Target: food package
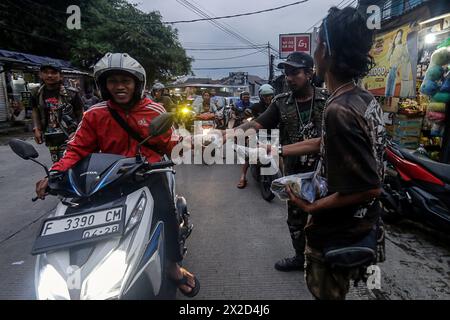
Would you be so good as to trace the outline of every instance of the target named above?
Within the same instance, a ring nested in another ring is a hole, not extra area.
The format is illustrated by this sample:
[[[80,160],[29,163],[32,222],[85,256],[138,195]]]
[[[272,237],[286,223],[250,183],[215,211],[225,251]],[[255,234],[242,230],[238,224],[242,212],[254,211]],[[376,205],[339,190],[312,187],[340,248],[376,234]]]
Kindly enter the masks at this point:
[[[399,113],[404,115],[411,116],[416,116],[423,115],[424,111],[424,110],[423,106],[419,104],[416,100],[408,99],[406,99],[406,100],[400,103],[399,109]]]
[[[318,175],[314,172],[306,172],[308,173],[296,174],[288,176],[277,179],[272,182],[271,189],[274,194],[281,200],[289,200],[289,196],[286,191],[286,187],[289,186],[293,193],[300,198],[312,203],[316,200],[323,197],[327,195],[328,191],[326,179]]]
[[[260,147],[258,148],[251,148],[240,145],[234,144],[233,147],[239,159],[242,161],[250,159],[257,159],[261,162],[265,164],[270,162],[272,157],[268,155],[266,149]]]

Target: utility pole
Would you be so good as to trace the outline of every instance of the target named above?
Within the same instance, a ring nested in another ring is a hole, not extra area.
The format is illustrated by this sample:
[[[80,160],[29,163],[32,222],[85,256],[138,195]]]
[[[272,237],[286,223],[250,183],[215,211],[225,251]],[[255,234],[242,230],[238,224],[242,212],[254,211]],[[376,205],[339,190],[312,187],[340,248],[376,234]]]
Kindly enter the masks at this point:
[[[268,52],[269,66],[269,70],[268,77],[270,83],[271,66],[271,55],[270,46],[270,42],[268,42],[267,47]]]
[[[275,57],[271,54],[271,51],[270,42],[268,42],[268,48],[269,66],[269,73],[268,80],[269,84],[273,79],[274,75],[274,70],[273,66],[274,60]]]

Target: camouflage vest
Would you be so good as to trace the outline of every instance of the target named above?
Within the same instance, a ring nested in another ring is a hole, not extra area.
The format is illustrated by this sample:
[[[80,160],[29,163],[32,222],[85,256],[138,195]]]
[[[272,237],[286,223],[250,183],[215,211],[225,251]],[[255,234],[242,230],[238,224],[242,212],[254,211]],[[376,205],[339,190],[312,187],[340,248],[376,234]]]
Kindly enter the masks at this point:
[[[283,145],[291,144],[308,139],[321,136],[322,118],[323,111],[326,103],[327,96],[322,89],[316,88],[312,110],[311,121],[306,120],[303,125],[299,118],[299,112],[293,96],[291,92],[278,95],[274,99],[280,114],[280,143]],[[306,172],[314,170],[315,164],[318,159],[318,155],[307,155],[299,157],[284,157],[285,174],[289,175],[302,172]]]
[[[306,120],[303,124],[299,118],[299,111],[295,102],[295,99],[291,92],[282,94],[275,97],[275,102],[278,108],[280,115],[280,141],[282,145],[291,144],[308,139],[319,137],[321,133],[321,124],[322,114],[326,100],[326,95],[316,88],[315,91],[315,95],[312,110],[311,121],[309,124]]]

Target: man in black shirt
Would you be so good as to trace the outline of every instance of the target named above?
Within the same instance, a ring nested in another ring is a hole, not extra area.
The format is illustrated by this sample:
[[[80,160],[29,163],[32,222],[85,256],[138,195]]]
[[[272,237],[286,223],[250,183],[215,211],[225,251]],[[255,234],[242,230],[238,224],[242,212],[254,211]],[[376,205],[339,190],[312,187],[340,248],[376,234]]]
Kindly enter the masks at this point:
[[[63,85],[61,71],[60,67],[52,63],[48,63],[40,66],[40,76],[44,84],[37,89],[32,95],[31,101],[32,109],[33,128],[35,140],[38,144],[42,144],[44,141],[49,148],[53,162],[59,161],[65,149],[65,143],[74,133],[83,116],[84,105],[80,96],[77,90],[73,88],[68,88]]]
[[[312,57],[306,53],[294,52],[287,57],[286,61],[279,64],[278,68],[283,69],[290,91],[276,96],[267,109],[255,120],[237,127],[245,131],[252,128],[256,130],[265,129],[274,129],[279,127],[281,145],[288,145],[311,138],[318,137],[320,133],[322,113],[326,98],[323,93],[312,85],[314,63]],[[281,259],[275,263],[275,268],[280,271],[303,270],[304,266],[305,235],[304,230],[307,220],[307,214],[289,201],[288,206],[288,216],[287,221],[295,253],[293,257]],[[290,175],[314,170],[318,157],[314,155],[305,155],[301,156],[290,156],[283,158],[284,174]]]
[[[297,197],[289,190],[290,200],[303,210],[310,214],[305,230],[307,244],[305,252],[306,258],[305,275],[308,288],[317,299],[344,299],[349,289],[349,283],[361,266],[345,270],[333,268],[324,261],[323,249],[332,246],[344,246],[352,244],[367,236],[379,220],[380,210],[377,198],[380,194],[383,175],[384,129],[382,119],[382,111],[378,103],[370,93],[356,86],[353,80],[366,75],[371,66],[371,58],[369,52],[372,46],[372,34],[366,27],[366,19],[352,7],[341,9],[333,7],[321,25],[315,57],[318,76],[325,80],[327,86],[332,93],[325,108],[322,137],[282,147],[282,155],[296,155],[320,153],[323,159],[323,173],[328,182],[329,195],[311,204]]]

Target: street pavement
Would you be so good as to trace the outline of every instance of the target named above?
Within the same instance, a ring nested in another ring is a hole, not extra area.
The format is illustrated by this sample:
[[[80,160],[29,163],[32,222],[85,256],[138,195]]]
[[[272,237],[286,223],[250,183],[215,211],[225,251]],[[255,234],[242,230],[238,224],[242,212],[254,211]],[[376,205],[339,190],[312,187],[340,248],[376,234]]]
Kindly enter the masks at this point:
[[[183,165],[176,168],[177,193],[186,196],[194,230],[188,241],[188,252],[183,265],[198,276],[202,288],[196,299],[312,299],[305,285],[303,272],[283,273],[272,268],[275,261],[293,254],[286,222],[286,204],[276,199],[270,204],[263,200],[255,183],[249,175],[249,186],[243,190],[236,189],[240,169],[237,165]],[[0,289],[0,299],[34,299],[34,258],[29,254],[37,231],[46,214],[54,209],[57,202],[55,198],[49,197],[44,201],[31,202],[35,182],[44,175],[43,169],[31,162],[20,159],[5,145],[0,145],[0,218]],[[381,290],[369,291],[363,283],[356,288],[352,288],[348,298],[360,300],[375,299],[450,299],[450,256],[449,243],[436,238],[434,231],[423,230],[414,223],[405,222],[388,228],[388,234],[386,243],[387,261],[381,265]],[[50,164],[48,152],[43,145],[36,147],[45,163]],[[186,298],[180,294],[179,299]]]

